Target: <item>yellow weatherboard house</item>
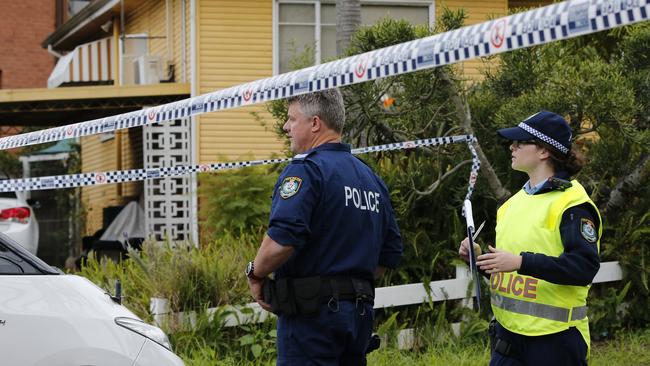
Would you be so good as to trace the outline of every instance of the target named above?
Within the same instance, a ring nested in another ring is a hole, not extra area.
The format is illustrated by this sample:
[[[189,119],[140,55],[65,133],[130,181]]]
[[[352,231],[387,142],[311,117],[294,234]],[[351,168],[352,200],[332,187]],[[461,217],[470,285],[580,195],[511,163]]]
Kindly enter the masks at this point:
[[[35,108],[29,118],[51,119],[52,108],[59,112],[56,125],[65,125],[154,106],[207,93],[290,71],[292,58],[309,48],[314,64],[335,58],[336,10],[333,0],[94,0],[60,26],[42,42],[42,46],[61,55],[50,77],[47,89],[27,89],[16,92],[0,91],[0,103],[49,104],[49,117]],[[269,126],[262,126],[253,113],[270,122],[272,118],[261,104],[179,119],[165,123],[80,138],[82,173],[210,163],[225,157],[234,161],[242,157],[267,158],[283,150],[283,143]],[[147,231],[159,239],[198,241],[196,181],[191,175],[135,182],[82,187],[81,194],[86,211],[86,234],[90,235],[108,224],[123,205],[134,200],[142,201]],[[483,22],[491,18],[506,15],[511,8],[547,5],[552,1],[518,1],[362,0],[361,23],[369,25],[386,16],[405,19],[414,24],[433,25],[444,6],[453,9],[463,8],[468,14],[467,25]],[[468,78],[478,78],[481,60],[473,60],[460,65]],[[300,182],[293,182],[285,189],[288,195],[300,188]],[[384,100],[385,109],[395,108],[394,100]]]

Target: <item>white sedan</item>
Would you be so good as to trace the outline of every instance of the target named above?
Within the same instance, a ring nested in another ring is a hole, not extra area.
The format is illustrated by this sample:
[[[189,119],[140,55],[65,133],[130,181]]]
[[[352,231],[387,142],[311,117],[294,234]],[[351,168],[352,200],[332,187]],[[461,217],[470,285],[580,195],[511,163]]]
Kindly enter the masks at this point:
[[[37,255],[39,236],[39,227],[33,210],[27,202],[24,196],[24,192],[0,192],[0,232],[5,234],[16,241],[31,253]]]
[[[83,365],[104,366],[135,366],[184,365],[182,360],[172,352],[168,338],[161,329],[145,323],[120,303],[119,299],[107,293],[83,277],[64,274],[40,260],[5,235],[0,233],[0,363],[4,366],[79,366]]]

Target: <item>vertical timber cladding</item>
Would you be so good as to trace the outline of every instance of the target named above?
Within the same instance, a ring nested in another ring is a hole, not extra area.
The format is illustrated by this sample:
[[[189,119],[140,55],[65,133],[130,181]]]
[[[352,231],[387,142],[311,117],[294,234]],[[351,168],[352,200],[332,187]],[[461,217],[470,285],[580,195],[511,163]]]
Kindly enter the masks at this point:
[[[468,18],[465,21],[465,25],[472,25],[484,22],[491,19],[507,15],[508,9],[508,0],[493,0],[489,1],[481,0],[435,0],[436,12],[436,16],[441,16],[444,6],[452,10],[464,9]],[[452,65],[458,68],[463,72],[466,79],[471,80],[481,80],[483,77],[481,71],[490,65],[485,65],[485,60],[480,58]]]
[[[162,69],[164,79],[168,77],[169,65],[173,65],[174,78],[173,82],[179,83],[189,81],[190,77],[189,61],[190,53],[190,0],[186,0],[184,12],[182,8],[183,2],[179,0],[140,0],[127,17],[127,34],[138,34],[145,33],[151,37],[148,42],[150,55],[160,56],[163,62]],[[183,38],[185,38],[185,74],[183,79],[183,60],[182,56],[183,50]],[[185,14],[185,34],[182,33],[182,18]],[[170,23],[167,25],[167,13],[170,17]]]
[[[80,139],[82,153],[81,158],[81,172],[96,172],[142,168],[142,128],[133,128],[133,129],[116,131],[114,137],[109,137],[102,135],[85,136]],[[86,210],[85,235],[91,235],[103,227],[103,209],[112,206],[122,206],[131,201],[138,199],[142,191],[142,182],[127,182],[116,184],[110,184],[82,187],[81,191],[82,201]]]
[[[161,56],[164,62],[167,58],[167,53],[166,44],[167,46],[166,35],[166,0],[142,0],[135,3],[137,4],[131,11],[126,14],[126,34],[139,34],[146,33],[148,37],[152,37],[148,39],[148,54],[155,55]]]
[[[138,127],[114,132],[121,135],[121,155],[119,156],[121,159],[121,169],[125,170],[132,169],[138,169],[143,167],[143,131],[142,127]],[[142,193],[143,189],[143,181],[137,182],[128,182],[120,183],[121,189],[119,192],[123,198],[129,201],[134,200],[138,200]]]
[[[86,210],[85,235],[91,235],[103,227],[103,208],[111,206],[119,206],[123,204],[121,197],[118,194],[118,184],[105,184],[101,185],[83,187],[81,191],[82,201]],[[80,139],[82,153],[81,156],[81,172],[98,172],[110,170],[116,170],[118,165],[116,150],[117,146],[114,138],[102,141],[101,135],[85,136]]]
[[[552,4],[555,1],[551,0],[509,0],[508,3],[508,8],[510,9],[523,8],[532,8],[544,6]]]
[[[198,93],[202,94],[259,79],[272,76],[272,4],[274,0],[198,0],[197,16],[198,20],[197,41],[198,63]],[[273,131],[274,120],[265,110],[265,105],[256,105],[202,115],[197,118],[197,158],[200,163],[239,159],[243,157],[266,158],[282,151],[283,146]],[[266,128],[252,116],[252,112],[258,112],[266,123]]]

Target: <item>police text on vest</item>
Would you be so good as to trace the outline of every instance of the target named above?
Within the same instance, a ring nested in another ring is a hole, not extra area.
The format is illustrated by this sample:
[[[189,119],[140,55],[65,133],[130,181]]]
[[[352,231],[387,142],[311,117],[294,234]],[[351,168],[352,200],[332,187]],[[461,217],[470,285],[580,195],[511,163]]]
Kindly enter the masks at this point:
[[[501,292],[507,294],[512,294],[516,296],[522,296],[527,298],[536,299],[537,297],[537,292],[538,280],[534,278],[526,276],[516,275],[512,273],[505,273],[500,272],[496,273],[493,273],[490,278],[490,286],[493,291]]]
[[[379,213],[379,200],[380,194],[376,192],[368,191],[347,186],[344,186],[345,196],[345,206],[347,207],[351,199],[353,205],[358,209],[363,210],[373,211]]]

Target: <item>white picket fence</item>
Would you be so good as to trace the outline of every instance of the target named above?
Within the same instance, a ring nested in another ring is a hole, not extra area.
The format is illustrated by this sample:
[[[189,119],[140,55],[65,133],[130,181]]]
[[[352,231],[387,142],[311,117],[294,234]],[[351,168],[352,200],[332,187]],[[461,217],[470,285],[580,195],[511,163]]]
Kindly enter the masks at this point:
[[[374,309],[421,304],[431,301],[435,302],[447,300],[454,300],[463,299],[466,306],[470,304],[469,300],[474,294],[474,286],[469,292],[470,278],[469,269],[466,265],[456,266],[456,278],[445,280],[433,281],[429,283],[429,293],[423,283],[419,283],[377,288],[376,291]],[[262,322],[266,321],[269,317],[274,315],[264,310],[256,303],[250,303],[239,307],[231,306],[227,309],[232,313],[226,317],[225,326],[231,326]],[[193,322],[197,315],[193,313],[182,313],[170,314],[167,299],[151,298],[151,311],[154,317],[154,323],[158,325],[173,318],[178,322]],[[622,269],[617,261],[601,263],[600,269],[594,279],[593,284],[616,281],[620,281],[623,277]],[[410,330],[404,330],[400,342],[404,347],[408,347]],[[211,313],[216,312],[216,308],[212,308],[207,311]]]

